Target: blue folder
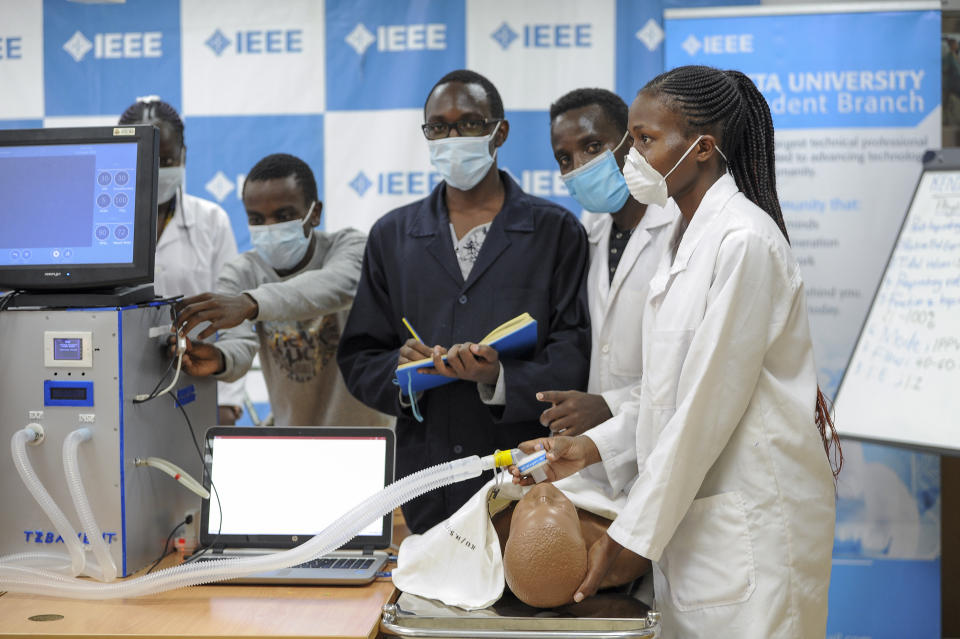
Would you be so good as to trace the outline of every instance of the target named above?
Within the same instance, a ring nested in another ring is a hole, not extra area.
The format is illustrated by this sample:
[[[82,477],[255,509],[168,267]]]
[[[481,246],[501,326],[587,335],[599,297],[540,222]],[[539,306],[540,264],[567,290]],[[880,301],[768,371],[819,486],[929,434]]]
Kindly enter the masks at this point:
[[[537,321],[528,314],[524,313],[496,328],[479,342],[493,347],[501,357],[522,358],[527,356],[535,350],[537,339]],[[405,364],[397,368],[395,381],[400,387],[404,395],[420,392],[459,380],[440,375],[424,374],[417,372],[421,369],[434,369],[433,358],[426,358]],[[442,360],[446,361],[445,355]]]

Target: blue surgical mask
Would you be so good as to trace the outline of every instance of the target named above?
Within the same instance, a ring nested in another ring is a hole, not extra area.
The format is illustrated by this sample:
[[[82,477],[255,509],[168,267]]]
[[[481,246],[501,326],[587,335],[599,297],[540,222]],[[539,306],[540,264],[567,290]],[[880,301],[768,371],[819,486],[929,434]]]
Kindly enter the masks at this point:
[[[311,233],[305,236],[304,232],[316,204],[314,201],[304,218],[270,225],[253,225],[249,226],[251,241],[255,249],[270,266],[279,271],[291,269],[301,261],[309,248]]]
[[[432,165],[449,185],[460,190],[470,190],[480,182],[490,169],[496,156],[496,149],[491,155],[490,144],[500,125],[499,121],[491,134],[486,136],[467,137],[459,136],[427,141]]]
[[[606,150],[585,164],[561,177],[572,197],[589,212],[598,213],[615,213],[623,207],[630,194],[626,182],[613,153],[626,141],[629,133],[625,133],[623,138],[613,150]]]

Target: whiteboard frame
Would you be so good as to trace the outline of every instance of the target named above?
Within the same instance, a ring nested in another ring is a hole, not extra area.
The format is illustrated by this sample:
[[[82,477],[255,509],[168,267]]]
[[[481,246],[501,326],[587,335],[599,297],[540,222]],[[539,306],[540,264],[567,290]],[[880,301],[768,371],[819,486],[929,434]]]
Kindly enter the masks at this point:
[[[906,209],[894,242],[868,309],[865,315],[857,338],[831,404],[835,407],[836,401],[840,396],[854,356],[858,349],[884,280],[884,276],[889,268],[900,241],[908,217],[921,183],[927,172],[944,171],[960,171],[960,148],[946,148],[942,149],[928,149],[924,154],[922,160],[923,166]],[[839,428],[837,432],[842,440],[850,440],[887,445],[929,453],[960,457],[960,445],[956,448],[947,448],[935,446],[929,446],[910,441],[904,441],[858,435],[846,434]]]

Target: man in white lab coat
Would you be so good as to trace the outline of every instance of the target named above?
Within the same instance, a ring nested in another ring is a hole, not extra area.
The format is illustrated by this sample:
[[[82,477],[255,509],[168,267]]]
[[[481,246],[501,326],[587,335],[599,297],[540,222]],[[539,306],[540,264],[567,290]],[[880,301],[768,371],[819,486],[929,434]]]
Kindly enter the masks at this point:
[[[668,243],[667,229],[678,214],[671,200],[665,208],[641,204],[630,196],[621,172],[625,156],[633,141],[627,132],[628,107],[618,95],[603,89],[577,89],[566,94],[551,105],[551,144],[563,179],[572,195],[585,210],[584,223],[589,232],[590,264],[587,284],[592,332],[592,348],[587,393],[576,390],[545,390],[538,394],[540,400],[554,404],[541,415],[541,422],[553,431],[571,435],[579,434],[616,414],[638,384],[641,376],[641,318],[650,280]]]

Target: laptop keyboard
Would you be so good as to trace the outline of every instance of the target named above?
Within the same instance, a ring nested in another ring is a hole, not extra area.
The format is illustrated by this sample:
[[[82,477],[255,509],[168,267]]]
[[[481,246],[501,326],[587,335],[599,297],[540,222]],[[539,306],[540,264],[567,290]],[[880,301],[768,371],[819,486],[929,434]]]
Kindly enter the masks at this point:
[[[355,558],[319,557],[306,562],[292,567],[297,568],[345,569],[361,570],[369,568],[374,562],[374,559],[368,558]],[[197,562],[215,561],[224,557],[216,555],[205,555],[193,560]]]
[[[365,569],[372,565],[374,561],[373,559],[355,558],[341,558],[319,557],[294,567],[313,568],[346,569]]]

